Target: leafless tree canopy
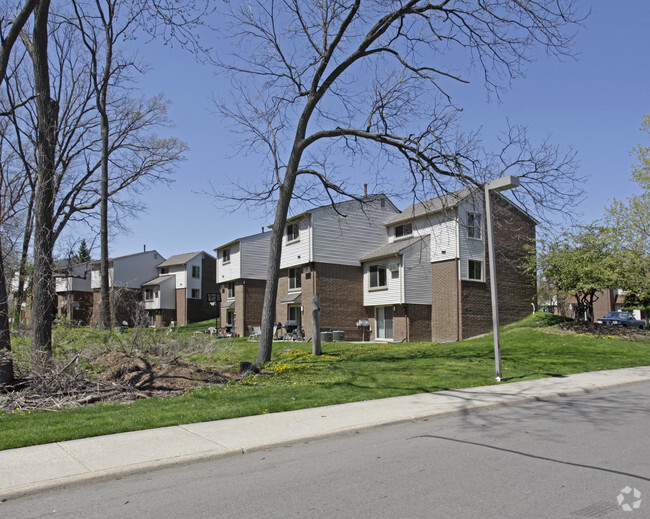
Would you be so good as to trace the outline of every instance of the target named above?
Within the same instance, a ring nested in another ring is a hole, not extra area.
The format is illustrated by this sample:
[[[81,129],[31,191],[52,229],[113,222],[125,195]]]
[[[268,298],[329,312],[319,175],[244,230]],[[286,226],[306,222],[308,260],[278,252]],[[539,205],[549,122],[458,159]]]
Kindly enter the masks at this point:
[[[509,173],[522,176],[522,187],[515,196],[542,216],[548,211],[562,209],[576,200],[577,189],[574,155],[547,142],[533,144],[522,126],[506,126],[497,149],[485,150],[478,133],[463,131],[455,91],[479,72],[488,90],[497,95],[524,71],[523,66],[542,50],[552,55],[570,55],[573,32],[579,20],[572,1],[517,2],[505,0],[479,2],[475,0],[430,2],[413,0],[408,2],[365,1],[361,2],[283,0],[270,2],[230,2],[228,37],[236,39],[230,56],[221,58],[221,65],[232,74],[237,99],[219,101],[220,112],[236,123],[235,128],[243,132],[245,149],[268,152],[264,180],[244,188],[230,199],[247,201],[274,200],[294,152],[301,154],[297,172],[311,175],[309,180],[298,179],[293,197],[311,197],[314,177],[325,190],[359,192],[346,181],[354,164],[372,164],[380,176],[406,169],[418,199],[457,188],[460,183],[480,183]],[[386,179],[404,187],[404,176],[398,178]]]

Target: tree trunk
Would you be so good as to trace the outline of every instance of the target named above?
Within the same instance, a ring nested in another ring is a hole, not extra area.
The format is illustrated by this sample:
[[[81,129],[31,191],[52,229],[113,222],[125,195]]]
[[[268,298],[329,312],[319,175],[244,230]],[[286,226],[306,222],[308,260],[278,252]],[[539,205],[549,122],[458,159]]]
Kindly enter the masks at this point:
[[[35,10],[32,49],[32,56],[34,72],[34,81],[37,103],[38,134],[37,139],[38,153],[37,186],[34,209],[35,221],[34,246],[34,277],[32,311],[32,347],[34,351],[47,357],[51,356],[53,289],[53,277],[52,273],[54,240],[53,236],[53,213],[55,197],[54,185],[55,173],[55,154],[58,107],[55,101],[51,99],[50,92],[49,71],[47,50],[48,40],[48,22],[49,0],[41,0]]]
[[[270,240],[269,260],[262,315],[262,324],[259,349],[257,359],[259,365],[270,361],[272,352],[273,326],[275,319],[275,305],[277,297],[277,292],[283,236],[286,223],[286,217],[291,199],[295,180],[295,174],[286,173],[284,182],[279,191],[280,193]]]
[[[320,323],[320,297],[318,294],[314,294],[312,300],[312,354],[317,356],[321,355],[322,351],[321,346]]]
[[[13,384],[14,378],[13,363],[11,353],[11,345],[9,325],[9,313],[8,294],[2,249],[1,234],[0,235],[0,387]]]
[[[15,300],[15,320],[20,320],[22,309],[22,305],[25,300],[24,288],[27,280],[27,264],[29,256],[29,251],[33,230],[33,213],[35,190],[32,188],[27,209],[25,230],[23,236],[23,242],[19,267],[18,284]]]
[[[112,323],[111,312],[109,278],[108,227],[108,139],[109,125],[104,106],[104,110],[101,114],[102,160],[101,186],[100,235],[100,294],[99,315],[98,324],[100,328],[109,329]]]

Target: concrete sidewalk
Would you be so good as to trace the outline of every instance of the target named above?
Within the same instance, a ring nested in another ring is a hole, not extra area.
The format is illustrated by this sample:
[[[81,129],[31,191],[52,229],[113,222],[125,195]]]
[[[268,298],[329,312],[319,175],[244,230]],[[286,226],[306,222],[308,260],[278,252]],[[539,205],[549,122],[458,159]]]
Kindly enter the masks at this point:
[[[567,376],[397,397],[256,416],[117,434],[16,449],[0,451],[0,499],[15,497],[57,487],[91,480],[106,479],[178,464],[188,463],[347,433],[375,427],[498,406],[581,393],[628,384],[650,381],[650,366],[578,374]]]

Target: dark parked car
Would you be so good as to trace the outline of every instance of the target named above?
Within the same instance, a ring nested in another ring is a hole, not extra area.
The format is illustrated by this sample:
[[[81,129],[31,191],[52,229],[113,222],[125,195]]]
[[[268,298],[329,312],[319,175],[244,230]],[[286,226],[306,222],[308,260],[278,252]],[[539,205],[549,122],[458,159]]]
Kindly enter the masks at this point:
[[[637,320],[634,316],[632,312],[626,311],[611,311],[604,317],[597,320],[597,324],[606,324],[634,328],[644,329],[646,324],[644,320]]]

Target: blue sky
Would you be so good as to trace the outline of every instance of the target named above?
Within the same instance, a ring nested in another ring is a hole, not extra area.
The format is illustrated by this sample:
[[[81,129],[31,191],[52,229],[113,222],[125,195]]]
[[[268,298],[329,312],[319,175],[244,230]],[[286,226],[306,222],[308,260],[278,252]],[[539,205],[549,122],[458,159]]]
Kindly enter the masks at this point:
[[[621,0],[617,2],[599,0],[591,2],[592,14],[574,42],[578,60],[546,58],[528,65],[526,77],[515,81],[499,102],[490,100],[482,90],[465,104],[464,122],[473,127],[482,126],[488,135],[504,128],[506,120],[528,126],[534,138],[540,139],[550,135],[550,141],[564,148],[572,147],[578,152],[579,174],[587,178],[584,187],[588,198],[574,209],[583,224],[602,216],[603,208],[614,198],[621,199],[631,195],[636,188],[629,180],[633,161],[629,151],[638,144],[650,145],[640,128],[643,114],[650,114],[650,7],[646,0]],[[142,197],[147,209],[129,224],[130,233],[112,237],[110,251],[112,257],[154,248],[164,256],[199,250],[213,252],[214,248],[235,238],[259,232],[272,220],[264,213],[243,209],[233,213],[219,208],[219,204],[201,192],[232,179],[252,175],[259,169],[260,159],[233,154],[238,138],[214,112],[213,97],[222,95],[229,84],[214,69],[198,64],[185,52],[152,42],[141,48],[140,55],[152,66],[140,85],[150,95],[162,92],[171,100],[170,117],[176,123],[172,133],[191,146],[186,160],[181,164],[172,185],[148,188]]]

